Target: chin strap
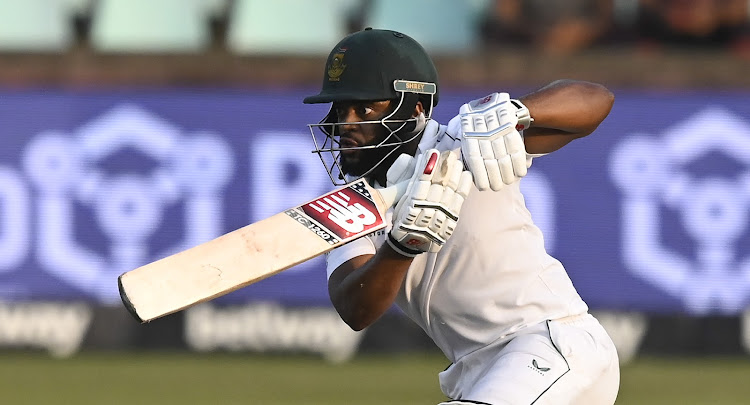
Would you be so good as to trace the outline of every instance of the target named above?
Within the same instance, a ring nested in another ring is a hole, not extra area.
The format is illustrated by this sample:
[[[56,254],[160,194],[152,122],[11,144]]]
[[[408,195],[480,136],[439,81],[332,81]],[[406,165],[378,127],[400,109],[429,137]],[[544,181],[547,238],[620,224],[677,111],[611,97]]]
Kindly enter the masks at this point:
[[[391,131],[397,135],[404,134],[412,134],[420,130],[419,125],[419,117],[415,119],[412,115],[416,106],[419,101],[419,95],[415,93],[402,93],[403,95],[398,106],[391,115],[385,119],[390,120],[394,120],[405,121],[402,123],[385,123],[384,125]]]
[[[427,123],[427,119],[424,113],[425,112],[420,112],[420,114],[416,117],[415,118],[415,129],[411,132],[415,133],[423,131],[425,128]]]

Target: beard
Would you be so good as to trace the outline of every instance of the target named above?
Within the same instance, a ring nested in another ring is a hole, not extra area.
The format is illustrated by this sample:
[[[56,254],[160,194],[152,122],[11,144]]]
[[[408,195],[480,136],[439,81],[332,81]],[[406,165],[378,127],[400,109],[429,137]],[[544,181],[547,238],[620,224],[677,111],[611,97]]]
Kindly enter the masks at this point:
[[[397,146],[391,147],[378,147],[366,149],[354,149],[340,152],[339,161],[343,174],[357,177],[361,177],[378,165],[383,158]],[[369,143],[361,145],[361,147],[370,147],[387,141],[392,134],[384,128],[371,123],[376,133],[375,137]],[[378,171],[376,168],[370,175]]]
[[[361,177],[365,175],[370,180],[375,180],[385,187],[387,171],[402,153],[414,155],[421,137],[416,137],[408,142],[403,144],[367,149],[355,150],[343,152],[339,155],[339,162],[341,167],[342,173],[352,176]],[[398,137],[392,141],[398,141]]]
[[[370,174],[370,177],[377,177],[377,173],[388,168],[398,154],[394,152],[389,156],[391,152],[398,148],[398,146],[376,148],[343,152],[339,156],[342,172],[345,174],[358,177],[362,176],[369,171],[375,168]]]

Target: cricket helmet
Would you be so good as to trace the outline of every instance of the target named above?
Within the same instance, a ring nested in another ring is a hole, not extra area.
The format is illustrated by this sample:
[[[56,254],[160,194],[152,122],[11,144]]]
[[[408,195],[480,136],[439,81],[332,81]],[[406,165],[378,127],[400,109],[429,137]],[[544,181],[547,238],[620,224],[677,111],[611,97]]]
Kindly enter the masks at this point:
[[[424,48],[411,37],[396,31],[366,28],[342,39],[330,52],[324,69],[322,89],[319,93],[305,98],[303,102],[308,104],[359,101],[396,100],[397,104],[393,112],[379,121],[371,122],[361,122],[361,124],[378,123],[385,127],[389,133],[385,140],[377,145],[369,145],[364,148],[390,148],[390,152],[369,172],[360,177],[364,177],[382,163],[390,159],[400,146],[413,140],[420,135],[439,99],[438,74],[434,64]],[[355,148],[340,148],[337,135],[339,123],[333,107],[320,123],[309,125],[315,146],[314,153],[318,154],[334,184],[340,184],[344,178],[339,165],[338,154],[343,150]],[[411,116],[420,100],[426,113],[415,118]],[[324,137],[317,135],[315,129],[319,129]]]
[[[319,94],[304,98],[304,103],[326,103],[340,101],[375,100],[398,99],[403,92],[430,95],[433,99],[432,105],[437,105],[439,97],[437,71],[431,59],[423,47],[411,37],[396,31],[367,28],[349,35],[340,41],[329,54],[324,71],[322,89]],[[425,83],[426,86],[399,84],[400,88],[395,87],[396,81]]]

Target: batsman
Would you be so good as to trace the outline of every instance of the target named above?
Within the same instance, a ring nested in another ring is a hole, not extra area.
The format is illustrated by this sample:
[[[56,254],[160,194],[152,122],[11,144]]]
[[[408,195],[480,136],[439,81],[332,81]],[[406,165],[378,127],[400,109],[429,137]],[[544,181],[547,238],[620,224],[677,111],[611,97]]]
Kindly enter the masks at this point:
[[[447,404],[588,404],[614,404],[619,386],[619,364],[614,344],[575,289],[563,264],[545,251],[543,236],[527,209],[519,185],[534,159],[555,151],[574,140],[591,134],[609,114],[615,96],[601,84],[561,79],[517,98],[500,91],[466,103],[445,126],[430,118],[441,97],[437,70],[424,48],[409,36],[393,31],[368,28],[347,36],[334,46],[325,64],[321,93],[305,98],[304,103],[331,103],[330,111],[319,123],[310,125],[316,151],[335,185],[363,178],[376,187],[385,187],[408,180],[407,191],[386,215],[389,227],[337,248],[326,255],[329,297],[343,320],[355,331],[371,325],[394,304],[420,326],[452,363],[438,376]]]

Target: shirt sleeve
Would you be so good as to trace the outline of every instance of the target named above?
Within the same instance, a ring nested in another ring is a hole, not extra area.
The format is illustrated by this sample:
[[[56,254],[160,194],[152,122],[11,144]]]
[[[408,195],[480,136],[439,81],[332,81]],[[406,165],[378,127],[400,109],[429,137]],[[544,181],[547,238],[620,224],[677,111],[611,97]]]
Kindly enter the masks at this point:
[[[355,257],[363,255],[374,255],[376,252],[376,248],[370,236],[366,236],[355,240],[333,250],[326,255],[326,267],[327,277],[329,279],[334,270],[347,261]]]

